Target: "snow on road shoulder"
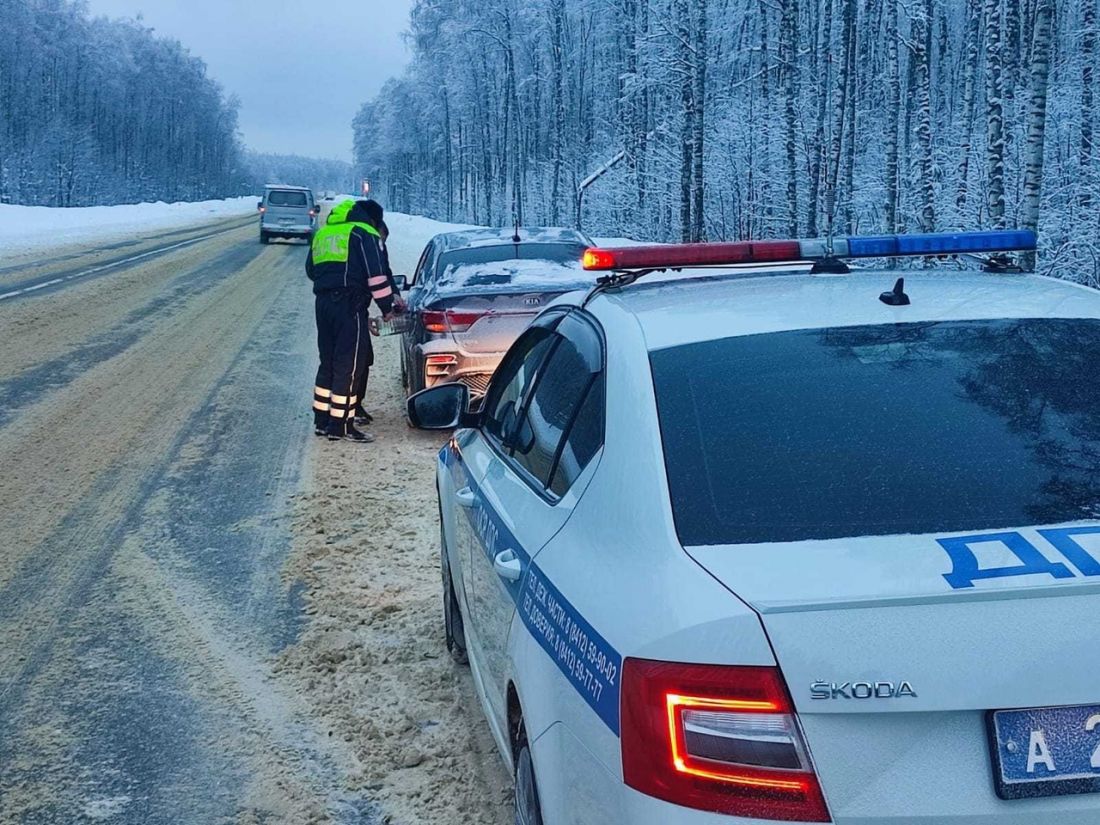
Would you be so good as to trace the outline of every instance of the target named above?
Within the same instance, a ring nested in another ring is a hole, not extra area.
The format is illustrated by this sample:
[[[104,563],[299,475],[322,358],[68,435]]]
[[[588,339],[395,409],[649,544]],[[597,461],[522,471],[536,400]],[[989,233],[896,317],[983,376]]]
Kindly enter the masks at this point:
[[[90,242],[108,242],[131,238],[135,236],[197,225],[227,217],[237,217],[256,213],[257,197],[249,197],[224,200],[167,204],[162,202],[111,206],[62,208],[28,206],[0,205],[0,255],[15,255],[50,248]]]
[[[411,277],[427,242],[437,234],[478,228],[470,225],[446,223],[419,216],[387,212],[384,218],[391,234],[387,243],[392,268],[396,274]]]
[[[308,622],[296,644],[282,652],[277,670],[307,701],[331,735],[349,744],[356,762],[344,767],[347,789],[366,794],[378,807],[378,821],[400,825],[507,825],[512,819],[511,784],[479,706],[469,668],[454,664],[446,650],[443,635],[438,523],[434,472],[441,436],[412,430],[405,424],[397,337],[375,339],[376,355],[365,402],[376,418],[370,429],[379,439],[368,447],[311,438],[305,488],[297,498],[294,511],[294,549],[285,572],[289,582],[303,582]],[[411,274],[427,241],[436,233],[462,228],[412,216],[389,214],[391,264],[397,274]],[[303,386],[303,416],[308,408],[311,388]]]

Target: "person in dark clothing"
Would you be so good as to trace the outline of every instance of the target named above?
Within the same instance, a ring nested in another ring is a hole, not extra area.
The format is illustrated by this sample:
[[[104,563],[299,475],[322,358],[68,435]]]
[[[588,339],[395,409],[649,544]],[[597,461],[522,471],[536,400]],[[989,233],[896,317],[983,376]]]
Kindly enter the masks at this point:
[[[371,224],[379,231],[384,269],[393,292],[394,308],[396,312],[403,312],[407,306],[397,286],[389,260],[387,245],[389,231],[384,219],[384,208],[374,200],[365,201],[365,210],[371,219]],[[354,423],[363,426],[371,424],[374,418],[365,410],[364,404],[369,375],[374,360],[373,347],[368,338],[369,351],[365,359],[365,365],[355,392],[360,402],[354,412]]]
[[[320,366],[316,378],[313,404],[315,432],[334,441],[345,439],[359,443],[370,443],[374,437],[357,429],[353,417],[360,400],[356,393],[371,350],[366,318],[370,300],[376,301],[385,318],[393,317],[394,295],[383,257],[380,234],[373,224],[367,202],[348,200],[334,207],[325,225],[315,233],[306,264],[306,272],[312,282],[315,301]]]

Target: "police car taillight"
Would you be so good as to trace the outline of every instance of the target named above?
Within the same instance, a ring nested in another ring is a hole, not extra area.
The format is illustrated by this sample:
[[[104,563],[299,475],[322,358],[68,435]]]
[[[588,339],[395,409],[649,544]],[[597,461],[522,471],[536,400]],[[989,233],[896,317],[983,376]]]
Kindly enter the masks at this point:
[[[828,810],[782,676],[777,668],[694,665],[627,659],[623,668],[621,733],[624,779],[629,786],[645,794],[687,807],[730,815],[772,820],[812,822],[830,822]]]

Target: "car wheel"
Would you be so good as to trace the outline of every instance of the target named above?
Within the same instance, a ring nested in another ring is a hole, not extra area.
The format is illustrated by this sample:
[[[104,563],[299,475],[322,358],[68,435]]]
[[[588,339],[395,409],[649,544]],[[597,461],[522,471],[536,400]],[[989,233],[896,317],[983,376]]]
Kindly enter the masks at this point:
[[[425,384],[423,374],[423,369],[418,362],[419,359],[415,359],[410,363],[408,371],[408,395],[411,396],[425,389]]]
[[[464,625],[453,583],[445,548],[442,543],[442,527],[441,534],[442,560],[441,564],[443,584],[443,601],[446,641],[446,646],[454,661],[460,664],[466,664],[468,660],[465,641]]]
[[[521,731],[515,764],[515,825],[542,825],[543,821],[537,785],[529,746],[525,732]]]
[[[270,239],[269,234],[261,230],[260,235],[260,243],[265,245],[269,243]]]

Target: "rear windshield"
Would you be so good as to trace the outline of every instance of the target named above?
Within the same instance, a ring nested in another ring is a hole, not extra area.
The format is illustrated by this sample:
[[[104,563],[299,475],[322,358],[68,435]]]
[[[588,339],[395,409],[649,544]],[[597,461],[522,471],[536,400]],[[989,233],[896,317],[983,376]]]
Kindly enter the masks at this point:
[[[489,246],[455,250],[441,255],[438,269],[442,272],[448,267],[476,264],[486,264],[522,260],[547,261],[557,263],[580,263],[587,247],[577,244],[547,244],[529,243],[529,244]]]
[[[1100,519],[1100,320],[1026,319],[875,326],[787,332],[728,338],[656,351],[651,356],[674,515],[681,542],[689,546],[979,530]]]
[[[268,193],[268,204],[271,206],[281,206],[304,207],[309,206],[306,192],[285,190],[275,190]]]
[[[443,253],[440,257],[436,269],[435,287],[445,291],[475,290],[497,287],[553,288],[558,285],[571,289],[595,280],[583,271],[581,263],[586,246],[579,244],[545,243],[525,243],[517,245],[509,244],[461,249]]]

